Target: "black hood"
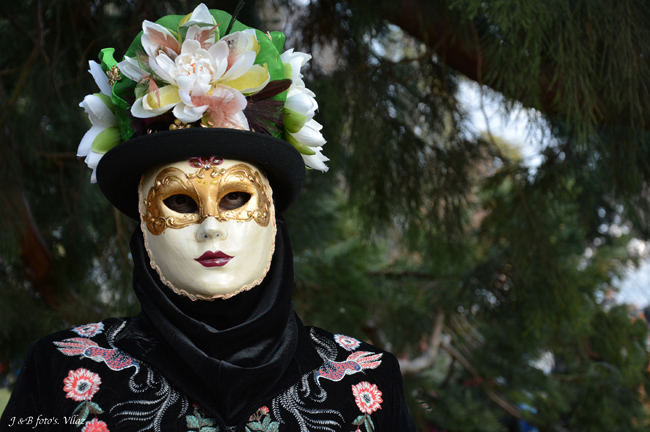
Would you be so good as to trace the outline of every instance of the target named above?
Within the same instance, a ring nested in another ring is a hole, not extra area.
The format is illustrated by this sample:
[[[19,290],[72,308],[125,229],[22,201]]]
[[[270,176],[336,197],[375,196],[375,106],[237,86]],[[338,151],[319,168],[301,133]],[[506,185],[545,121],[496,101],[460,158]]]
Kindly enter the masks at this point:
[[[131,246],[134,263],[134,290],[143,310],[116,342],[119,347],[157,368],[199,405],[221,418],[228,424],[237,423],[243,416],[259,407],[254,404],[263,400],[286,382],[297,381],[303,373],[318,367],[321,360],[309,341],[309,336],[294,311],[292,301],[293,271],[292,254],[286,224],[278,215],[275,251],[269,271],[260,285],[227,300],[197,301],[176,294],[162,283],[156,271],[151,268],[144,244],[143,235],[138,227],[132,238]]]

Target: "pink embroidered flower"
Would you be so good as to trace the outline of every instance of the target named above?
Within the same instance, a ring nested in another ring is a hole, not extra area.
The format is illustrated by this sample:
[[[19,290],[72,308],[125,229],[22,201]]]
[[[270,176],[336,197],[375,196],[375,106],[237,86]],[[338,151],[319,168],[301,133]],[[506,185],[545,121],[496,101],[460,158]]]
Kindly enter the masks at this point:
[[[256,421],[258,421],[263,417],[269,414],[269,408],[266,406],[262,406],[253,414],[249,417],[249,422]]]
[[[382,393],[375,384],[371,384],[365,381],[351,387],[357,405],[361,412],[368,414],[371,414],[381,408],[382,398]]]
[[[99,375],[83,368],[80,368],[74,371],[70,370],[68,375],[64,380],[64,386],[63,390],[67,392],[66,397],[78,401],[91,400],[94,395],[99,389],[101,382]]]
[[[352,337],[347,336],[339,334],[335,334],[334,337],[335,341],[343,348],[348,351],[352,351],[360,346],[360,341]]]
[[[80,336],[89,337],[97,336],[95,335],[101,334],[104,328],[104,324],[100,322],[98,323],[92,323],[76,327],[71,330],[75,332]]]
[[[86,423],[86,424],[82,430],[82,432],[109,432],[109,429],[107,427],[106,423],[105,423],[96,418],[91,421]]]

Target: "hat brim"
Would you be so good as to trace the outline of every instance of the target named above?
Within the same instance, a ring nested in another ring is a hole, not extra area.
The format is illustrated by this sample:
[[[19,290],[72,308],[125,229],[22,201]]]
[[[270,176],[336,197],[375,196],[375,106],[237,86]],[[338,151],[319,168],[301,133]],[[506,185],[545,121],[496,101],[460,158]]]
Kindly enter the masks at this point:
[[[305,179],[305,165],[300,153],[286,141],[261,133],[231,129],[207,128],[190,128],[181,130],[165,131],[141,136],[120,144],[105,154],[101,159],[96,170],[97,182],[104,195],[117,209],[135,220],[139,220],[138,203],[138,188],[142,174],[151,166],[173,162],[194,157],[216,156],[226,159],[235,159],[255,164],[264,169],[272,188],[276,213],[281,214],[293,203],[299,194]]]

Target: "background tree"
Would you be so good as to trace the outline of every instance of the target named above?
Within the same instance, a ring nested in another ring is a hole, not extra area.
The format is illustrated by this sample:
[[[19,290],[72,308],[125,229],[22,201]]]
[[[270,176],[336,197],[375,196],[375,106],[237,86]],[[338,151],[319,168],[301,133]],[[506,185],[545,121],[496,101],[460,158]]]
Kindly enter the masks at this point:
[[[454,431],[501,431],[521,417],[545,430],[572,431],[647,430],[648,361],[646,324],[606,300],[612,279],[632,257],[625,246],[631,237],[648,240],[649,118],[650,7],[641,2],[569,1],[367,0],[294,2],[289,0],[248,0],[240,20],[263,29],[286,31],[289,45],[314,54],[306,79],[317,94],[331,168],[327,175],[311,172],[299,203],[288,214],[296,264],[295,303],[305,322],[371,341],[400,355],[411,408],[423,431],[432,427]],[[0,359],[9,378],[15,373],[31,340],[52,331],[114,315],[136,314],[138,306],[131,292],[128,240],[136,224],[112,209],[89,179],[89,172],[74,152],[88,125],[77,103],[95,88],[86,66],[102,47],[113,46],[121,56],[144,20],[192,10],[196,3],[185,1],[22,1],[1,5],[0,96],[2,232],[0,239]],[[479,83],[482,101],[499,100],[505,113],[522,105],[542,113],[535,121],[545,129],[542,164],[532,170],[508,145],[488,133],[480,137],[468,129],[463,106],[458,101],[459,86],[468,79]],[[211,7],[234,11],[235,1],[206,2]],[[537,360],[553,358],[553,370],[541,371]]]

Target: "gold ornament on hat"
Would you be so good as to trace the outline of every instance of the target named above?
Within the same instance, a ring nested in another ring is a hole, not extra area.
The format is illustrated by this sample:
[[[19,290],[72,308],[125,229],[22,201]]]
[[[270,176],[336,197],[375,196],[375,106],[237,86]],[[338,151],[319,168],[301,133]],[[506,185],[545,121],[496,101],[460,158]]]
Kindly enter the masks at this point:
[[[120,70],[117,65],[113,65],[113,66],[110,71],[106,71],[106,73],[109,79],[109,85],[113,85],[118,81],[122,79],[122,78],[120,74]]]

